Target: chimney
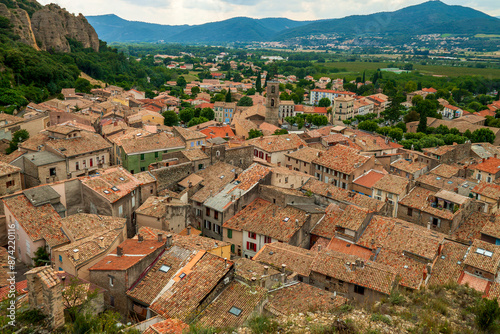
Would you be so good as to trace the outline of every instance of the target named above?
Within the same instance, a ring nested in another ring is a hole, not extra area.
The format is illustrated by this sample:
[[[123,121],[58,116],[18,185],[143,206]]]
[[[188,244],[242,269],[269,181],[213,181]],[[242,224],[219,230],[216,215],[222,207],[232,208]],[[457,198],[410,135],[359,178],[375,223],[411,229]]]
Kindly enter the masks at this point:
[[[187,234],[188,236],[191,235],[191,228],[190,224],[187,228]]]
[[[139,234],[138,235],[138,241],[139,243],[143,241],[143,235]]]
[[[299,227],[299,220],[297,219],[295,219],[295,223],[296,227]]]
[[[122,246],[118,246],[117,249],[117,256],[119,257],[123,256],[123,248]]]
[[[269,266],[265,265],[267,266],[264,266],[264,275],[268,275]]]
[[[494,158],[497,158],[497,153],[495,153],[494,156]]]
[[[227,258],[224,258],[225,266],[226,269],[228,266]]]
[[[188,181],[188,188],[191,188],[192,186],[192,182],[190,181]]]
[[[172,235],[170,234],[168,234],[166,238],[167,238],[166,241],[166,247],[169,248],[172,246]]]
[[[158,242],[162,242],[163,240],[163,235],[164,234],[160,233],[158,235]]]
[[[483,163],[486,162],[486,158],[483,158],[482,161]]]
[[[105,248],[104,241],[104,237],[101,236],[99,239],[99,247],[101,248]]]
[[[77,261],[79,260],[79,251],[78,249],[74,249],[73,252],[74,252],[73,257],[74,260]]]
[[[427,229],[430,230],[431,225],[430,220],[427,224]]]
[[[287,268],[286,264],[282,264],[282,273],[285,274],[286,272],[286,266]]]
[[[318,245],[317,249],[318,247],[318,252],[321,252],[322,250],[322,245]]]
[[[432,265],[433,264],[429,263],[426,265],[427,272],[430,276],[432,269]]]

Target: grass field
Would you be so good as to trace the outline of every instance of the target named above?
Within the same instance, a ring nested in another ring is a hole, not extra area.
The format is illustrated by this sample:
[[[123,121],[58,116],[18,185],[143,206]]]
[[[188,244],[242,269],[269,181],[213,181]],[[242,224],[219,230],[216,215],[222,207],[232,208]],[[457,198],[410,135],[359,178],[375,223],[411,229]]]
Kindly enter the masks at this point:
[[[451,77],[455,77],[469,75],[481,75],[487,78],[496,79],[500,79],[500,69],[477,68],[444,66],[432,65],[426,65],[414,64],[414,70],[417,70],[423,74],[430,75],[442,75]],[[363,73],[363,71],[372,72],[380,68],[386,68],[391,63],[387,62],[332,62],[332,63],[321,64],[327,67],[332,68],[346,69],[346,72],[333,73],[332,76],[342,77],[346,75],[358,75]]]
[[[494,34],[478,34],[474,36],[477,38],[500,38],[500,35]]]

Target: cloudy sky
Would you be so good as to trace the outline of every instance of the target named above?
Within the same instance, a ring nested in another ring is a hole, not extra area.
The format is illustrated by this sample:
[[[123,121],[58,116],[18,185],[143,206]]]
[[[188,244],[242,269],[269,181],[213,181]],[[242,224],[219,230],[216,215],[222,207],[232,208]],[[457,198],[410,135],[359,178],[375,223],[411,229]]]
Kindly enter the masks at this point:
[[[392,11],[423,2],[422,0],[293,0],[141,0],[39,0],[41,4],[56,3],[65,8],[71,13],[89,15],[115,14],[127,20],[140,21],[172,25],[187,24],[191,25],[222,20],[237,16],[246,16],[255,18],[274,17],[284,17],[296,20],[310,20],[342,17],[355,14],[368,14],[383,11]],[[468,6],[494,16],[500,16],[500,2],[496,0],[460,0],[456,1],[444,0],[448,4]]]

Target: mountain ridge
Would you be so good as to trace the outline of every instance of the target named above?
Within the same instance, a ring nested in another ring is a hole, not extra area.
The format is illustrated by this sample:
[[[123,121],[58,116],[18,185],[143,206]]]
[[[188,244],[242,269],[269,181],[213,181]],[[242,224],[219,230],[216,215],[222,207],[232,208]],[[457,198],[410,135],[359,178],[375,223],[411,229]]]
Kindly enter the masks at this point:
[[[305,38],[312,35],[326,35],[341,34],[357,37],[372,35],[397,34],[416,35],[435,33],[470,34],[487,33],[497,33],[500,29],[500,19],[491,16],[469,7],[450,5],[434,0],[407,7],[391,12],[381,12],[365,15],[353,15],[336,19],[326,19],[311,21],[296,21],[285,18],[268,18],[258,19],[246,17],[234,17],[226,20],[206,23],[198,25],[165,25],[136,21],[128,21],[114,14],[87,16],[87,20],[96,30],[101,39],[110,42],[155,42],[159,41],[185,43],[217,43],[242,42],[284,41],[299,38]]]

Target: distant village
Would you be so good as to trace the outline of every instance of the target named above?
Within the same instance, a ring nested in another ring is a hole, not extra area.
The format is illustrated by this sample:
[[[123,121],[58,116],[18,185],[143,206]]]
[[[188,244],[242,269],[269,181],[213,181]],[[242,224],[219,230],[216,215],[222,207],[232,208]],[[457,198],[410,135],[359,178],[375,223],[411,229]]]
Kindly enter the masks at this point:
[[[104,85],[81,94],[72,88],[63,89],[59,97],[39,104],[32,103],[15,115],[0,113],[0,151],[11,153],[0,155],[0,299],[7,300],[14,286],[16,306],[40,309],[47,316],[54,331],[65,324],[65,310],[85,301],[82,294],[69,303],[63,296],[76,284],[81,294],[96,292],[90,309],[96,313],[110,309],[119,313],[124,321],[142,333],[180,333],[194,323],[213,328],[239,327],[254,315],[280,316],[301,313],[312,309],[328,311],[350,303],[370,305],[390,296],[395,289],[410,291],[450,283],[472,287],[491,300],[500,296],[500,141],[499,128],[485,126],[486,117],[495,116],[500,107],[500,101],[494,101],[484,110],[471,114],[440,97],[439,117],[428,117],[426,126],[455,128],[461,133],[489,128],[495,135],[493,142],[470,142],[408,150],[391,137],[359,129],[351,122],[358,116],[381,118],[392,102],[380,87],[374,95],[360,96],[345,89],[343,79],[305,77],[315,88],[306,89],[300,103],[280,98],[287,84],[296,85],[297,77],[279,75],[269,78],[266,72],[255,68],[255,75],[238,82],[230,81],[218,63],[209,64],[211,77],[186,83],[181,89],[190,99],[182,99],[168,89],[149,99],[143,91]],[[169,115],[180,115],[185,108],[212,111],[213,118],[190,127],[182,119],[166,126]],[[424,87],[408,93],[401,105],[409,110],[418,96],[424,98],[437,92],[433,87]],[[328,125],[316,125],[307,121],[303,128],[287,121],[301,115],[322,116]],[[192,70],[194,66],[173,59],[167,67]],[[406,123],[408,133],[418,133],[419,120]],[[222,93],[230,96],[228,101],[214,101],[214,95]],[[168,81],[164,86],[179,89],[179,81]],[[230,68],[254,65],[230,61]],[[17,272],[15,285],[8,282],[13,270]],[[263,92],[246,95],[260,84]],[[371,84],[368,80],[350,83],[359,86]],[[159,61],[172,58],[167,55],[156,55]],[[21,130],[28,138],[18,140]]]

